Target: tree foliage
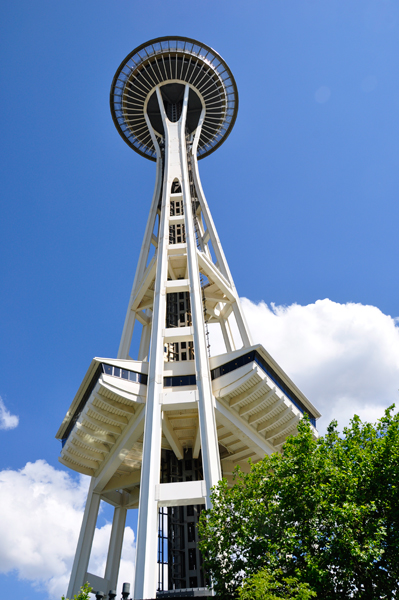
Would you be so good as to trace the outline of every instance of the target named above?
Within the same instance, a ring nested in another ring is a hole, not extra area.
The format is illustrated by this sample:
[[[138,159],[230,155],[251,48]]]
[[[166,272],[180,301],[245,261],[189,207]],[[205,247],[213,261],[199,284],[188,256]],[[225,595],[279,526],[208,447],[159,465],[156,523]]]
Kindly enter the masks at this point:
[[[89,600],[92,589],[92,588],[87,581],[81,588],[78,594],[77,595],[75,594],[71,600]],[[64,597],[66,596],[62,596],[61,600],[69,600]]]
[[[284,577],[281,571],[272,572],[266,567],[245,580],[243,586],[238,591],[239,600],[310,600],[316,596],[315,592],[311,590],[308,584],[300,582],[297,577]]]
[[[274,454],[253,465],[249,474],[236,470],[235,484],[231,489],[223,479],[212,493],[213,509],[202,512],[200,524],[201,547],[207,572],[211,575],[217,594],[222,598],[234,597],[245,579],[267,566],[271,573],[279,569],[289,578],[298,574],[302,582],[306,582],[325,600],[341,598],[356,599],[397,598],[399,583],[399,415],[394,415],[392,406],[376,425],[363,423],[356,415],[340,437],[336,422],[331,423],[325,436],[314,440],[309,422],[305,418],[299,423],[297,436],[288,438],[282,454]]]

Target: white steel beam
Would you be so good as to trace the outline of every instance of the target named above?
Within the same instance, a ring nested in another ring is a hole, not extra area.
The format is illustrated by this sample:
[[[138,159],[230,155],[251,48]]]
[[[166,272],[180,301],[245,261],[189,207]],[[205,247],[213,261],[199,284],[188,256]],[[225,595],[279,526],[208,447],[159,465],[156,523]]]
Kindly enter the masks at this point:
[[[136,411],[135,407],[131,404],[126,404],[110,398],[105,397],[105,396],[98,392],[94,395],[98,400],[106,405],[125,413],[130,416],[134,415]]]
[[[95,469],[82,466],[79,464],[75,462],[71,462],[68,458],[64,458],[61,456],[59,456],[58,459],[59,462],[69,468],[79,473],[87,475],[91,477],[94,473]]]
[[[127,510],[123,505],[114,509],[114,513],[108,552],[104,578],[109,581],[109,589],[116,589],[119,571],[123,541],[125,526]],[[103,590],[106,592],[109,590]]]
[[[194,331],[193,326],[187,326],[185,327],[181,327],[167,328],[162,331],[165,342],[171,343],[172,342],[177,342],[182,340],[182,338],[192,338]]]
[[[100,460],[100,457],[96,460],[91,459],[83,457],[79,454],[73,452],[74,448],[69,442],[68,446],[64,446],[63,453],[64,458],[69,459],[77,463],[94,470],[98,468]]]
[[[118,489],[128,488],[134,485],[138,485],[140,483],[141,475],[141,469],[126,475],[114,475],[108,482],[104,487],[102,493],[113,490]]]
[[[196,380],[199,396],[198,408],[201,440],[202,458],[202,463],[207,492],[207,508],[210,508],[211,488],[217,484],[221,477],[221,471],[212,390],[205,335],[205,328],[199,272],[199,257],[201,253],[197,251],[196,241],[192,213],[192,207],[187,159],[187,151],[185,137],[185,121],[188,105],[189,88],[186,84],[183,105],[182,116],[179,123],[180,145],[180,162],[182,166],[182,186],[184,205],[186,238],[187,246],[187,263],[191,290],[190,295],[193,327],[194,331],[194,352],[196,372]],[[192,162],[196,165],[196,156],[193,156]]]
[[[150,317],[142,310],[138,310],[137,312],[136,310],[136,318],[143,326],[147,326],[150,325],[151,321]]]
[[[240,449],[236,452],[234,452],[227,457],[230,460],[234,462],[238,462],[246,460],[255,455],[260,454],[258,451],[258,453],[253,449],[247,448],[243,448],[245,449]]]
[[[246,400],[255,393],[261,390],[267,382],[266,374],[265,376],[260,370],[258,373],[262,380],[249,389],[237,395],[232,397],[229,402],[230,407],[234,407],[239,404],[244,400]]]
[[[108,432],[104,432],[92,429],[87,427],[82,423],[77,422],[77,430],[79,433],[83,433],[101,442],[112,445],[115,444],[116,439],[114,435],[109,434]]]
[[[215,403],[215,407],[223,419],[229,421],[231,426],[233,426],[236,437],[244,441],[249,440],[259,449],[261,453],[270,455],[274,451],[272,446],[257,432],[244,421],[237,413],[233,413],[231,409],[227,407],[220,401],[216,399]]]
[[[182,482],[159,484],[156,488],[156,494],[159,506],[183,506],[197,504],[205,504],[206,499],[207,487],[205,481],[201,480],[200,481]]]
[[[237,388],[245,384],[253,378],[256,381],[255,377],[262,377],[263,371],[253,362],[252,362],[226,374],[221,376],[220,380],[223,380],[224,385],[218,389],[215,395],[218,398],[227,396],[234,392]],[[215,387],[219,386],[220,382],[217,378],[214,382]]]
[[[172,293],[188,291],[190,287],[188,279],[182,279],[180,280],[168,280],[166,283],[166,292],[168,293]]]
[[[87,572],[84,578],[84,582],[89,582],[90,585],[93,589],[93,593],[99,591],[104,591],[110,589],[110,582],[106,579],[97,575]],[[69,594],[68,592],[67,597]]]
[[[159,230],[156,273],[154,295],[154,306],[150,350],[147,402],[146,402],[142,468],[139,505],[136,568],[134,599],[154,598],[156,594],[157,549],[158,507],[156,495],[156,487],[160,481],[161,433],[162,425],[160,395],[163,389],[163,331],[165,327],[166,307],[166,284],[168,277],[168,263],[170,196],[171,185],[175,178],[181,181],[181,166],[176,158],[179,142],[177,124],[167,120],[160,90],[157,86],[156,92],[165,130],[165,158],[161,216]],[[147,124],[154,138],[152,127],[146,114]],[[160,151],[157,162],[160,163]]]
[[[248,419],[248,423],[251,425],[255,425],[259,421],[260,421],[266,417],[270,414],[284,405],[284,397],[280,397],[272,404],[268,406],[264,409],[252,415]]]
[[[228,331],[226,325],[226,321],[222,317],[219,321],[222,333],[223,339],[225,344],[226,352],[231,352],[232,350],[232,346]]]
[[[236,301],[233,305],[233,309],[240,335],[244,346],[248,347],[252,345],[252,342],[248,327],[245,319],[231,273],[227,263],[219,237],[204,194],[198,170],[198,165],[196,160],[194,160],[194,180],[206,228],[209,233],[213,249],[215,253],[216,259],[220,269],[225,278],[229,281],[231,287]]]
[[[135,420],[129,425],[113,447],[108,456],[97,473],[94,482],[94,490],[99,493],[103,491],[106,485],[120,465],[123,461],[129,451],[142,434],[144,430],[144,417],[145,413],[143,405]]]
[[[239,411],[239,415],[242,416],[246,415],[254,409],[259,407],[270,399],[275,394],[276,388],[274,387],[270,390],[264,395],[262,397],[255,400],[250,403],[240,407]]]
[[[208,278],[212,280],[218,287],[225,296],[232,302],[236,300],[229,283],[222,274],[216,267],[208,258],[205,254],[198,251],[198,261],[199,265],[202,269]]]
[[[138,360],[143,361],[148,361],[148,356],[150,343],[151,333],[151,327],[152,321],[147,325],[143,326],[138,355]],[[147,311],[148,315],[150,312],[148,309]],[[153,305],[153,299],[152,302]]]
[[[167,413],[163,413],[162,418],[162,429],[164,434],[176,456],[178,460],[183,459],[184,455],[184,451],[182,446],[166,414]]]
[[[267,429],[276,424],[284,418],[289,415],[294,415],[293,411],[291,406],[289,406],[270,419],[261,423],[257,426],[257,431],[260,432],[267,430]],[[267,438],[267,433],[266,436]]]
[[[155,254],[150,263],[143,274],[142,279],[138,284],[138,288],[135,295],[131,306],[131,310],[136,310],[140,303],[150,286],[153,282],[155,278],[156,269],[157,261],[157,257]]]
[[[136,289],[143,276],[148,258],[158,209],[158,202],[162,181],[162,161],[160,158],[157,162],[156,178],[154,192],[151,207],[144,235],[143,243],[141,249],[138,263],[131,293],[119,348],[117,358],[127,359],[129,355],[129,351],[134,327],[135,318],[135,314],[132,310],[133,301],[136,294]],[[159,152],[159,147],[157,141],[155,140],[156,147]]]
[[[94,492],[94,480],[92,480],[89,490],[84,513],[77,547],[71,574],[67,595],[68,598],[72,598],[76,594],[78,594],[80,588],[84,582],[88,567],[93,539],[100,502],[100,495]]]
[[[270,431],[266,432],[265,437],[267,440],[271,440],[286,431],[293,428],[293,426],[297,424],[298,423],[300,419],[299,414],[297,415],[293,415],[293,416],[289,421]]]
[[[97,406],[92,403],[90,407],[90,411],[99,416],[102,416],[110,420],[118,426],[121,425],[125,425],[128,423],[128,419],[126,416],[122,416],[117,414],[103,409]]]
[[[196,430],[192,454],[193,452],[193,458],[196,459],[199,457],[200,448],[201,448],[200,428],[199,423]]]
[[[164,392],[161,397],[162,409],[164,411],[198,409],[198,390],[188,390],[186,391],[182,391]]]

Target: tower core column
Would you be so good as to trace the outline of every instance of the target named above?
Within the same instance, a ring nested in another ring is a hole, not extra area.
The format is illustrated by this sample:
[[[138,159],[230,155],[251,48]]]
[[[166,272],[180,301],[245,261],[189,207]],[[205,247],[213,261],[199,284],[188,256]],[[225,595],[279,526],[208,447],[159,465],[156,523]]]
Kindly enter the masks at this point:
[[[204,488],[202,501],[210,507],[210,490],[221,478],[220,463],[213,400],[205,334],[204,311],[197,255],[197,244],[194,224],[196,204],[190,190],[187,140],[187,116],[190,87],[179,84],[181,97],[178,105],[171,108],[167,93],[162,94],[162,87],[155,88],[164,131],[164,147],[158,151],[158,161],[164,160],[163,188],[157,252],[157,268],[155,281],[153,318],[149,367],[149,381],[146,410],[140,492],[140,505],[139,509],[135,589],[135,598],[155,598],[156,580],[151,575],[156,571],[158,534],[157,528],[159,503],[163,485],[160,481],[160,463],[162,420],[168,419],[167,415],[162,416],[163,373],[165,364],[165,345],[191,343],[193,348],[197,392],[198,422],[201,444]],[[166,321],[167,290],[172,288],[168,281],[178,283],[179,279],[171,279],[168,269],[169,259],[175,256],[175,244],[170,244],[170,228],[174,226],[171,211],[171,198],[177,198],[174,190],[180,188],[182,199],[182,211],[184,215],[184,235],[181,242],[182,262],[185,278],[180,280],[180,287],[186,288],[190,299],[189,327],[170,327],[171,323]],[[178,502],[183,503],[186,489],[187,503],[190,502],[191,484],[187,482],[180,487]],[[182,447],[178,442],[177,451],[183,459]],[[171,329],[177,342],[169,342]]]

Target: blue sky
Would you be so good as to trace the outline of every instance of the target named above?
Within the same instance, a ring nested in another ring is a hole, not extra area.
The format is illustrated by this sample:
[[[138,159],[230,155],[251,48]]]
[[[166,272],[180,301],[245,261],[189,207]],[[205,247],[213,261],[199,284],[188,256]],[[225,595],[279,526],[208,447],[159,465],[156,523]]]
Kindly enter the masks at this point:
[[[346,418],[367,404],[365,416],[376,417],[397,398],[399,371],[398,303],[399,141],[399,4],[390,0],[269,0],[184,2],[71,0],[64,2],[22,0],[1,5],[1,179],[2,201],[0,231],[1,250],[0,409],[0,469],[20,480],[27,461],[36,465],[35,476],[23,478],[25,494],[39,481],[51,481],[51,491],[85,484],[69,478],[58,461],[59,447],[55,434],[93,356],[115,357],[156,176],[154,164],[138,156],[120,139],[109,112],[109,87],[118,65],[133,48],[150,39],[167,35],[186,35],[212,46],[226,59],[236,79],[241,100],[237,122],[228,140],[216,153],[200,162],[201,180],[240,295],[246,298],[248,320],[260,339],[326,417]],[[57,596],[59,586],[47,583],[52,575],[43,568],[35,578],[33,559],[10,556],[8,545],[0,543],[4,574],[0,578],[3,594],[32,599]]]

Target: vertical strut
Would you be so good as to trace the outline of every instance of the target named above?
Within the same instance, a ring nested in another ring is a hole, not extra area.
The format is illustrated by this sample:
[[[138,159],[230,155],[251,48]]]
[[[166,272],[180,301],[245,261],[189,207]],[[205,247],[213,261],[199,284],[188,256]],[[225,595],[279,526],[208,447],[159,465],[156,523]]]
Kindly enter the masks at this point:
[[[162,401],[164,360],[171,361],[182,359],[182,342],[169,341],[171,328],[181,340],[185,330],[191,329],[191,341],[185,346],[188,350],[186,357],[194,362],[196,384],[198,392],[198,412],[204,484],[202,495],[203,502],[210,508],[211,489],[219,481],[221,474],[217,434],[209,365],[209,347],[204,286],[204,280],[198,266],[197,248],[201,250],[202,240],[196,213],[198,203],[186,139],[186,120],[190,86],[186,85],[180,115],[174,108],[164,104],[160,88],[156,90],[165,133],[164,169],[161,212],[157,252],[157,260],[149,364],[149,375],[146,408],[138,524],[135,598],[155,598],[156,586],[159,509],[161,505],[158,500],[161,486],[160,471],[162,428]],[[181,255],[186,262],[187,292],[180,292],[177,309],[177,294],[167,293],[169,269],[169,254],[175,243],[184,247]],[[181,184],[181,193],[183,208],[177,220],[171,220],[171,214],[177,206],[170,204],[176,178]],[[181,320],[179,310],[182,302],[184,326],[180,335],[178,331]],[[164,424],[165,437],[172,434]],[[182,513],[182,508],[178,508],[176,515]],[[190,482],[185,484],[188,493]],[[163,570],[158,579],[163,579]],[[190,355],[190,344],[194,351]]]
[[[203,245],[201,236],[199,230],[197,211],[197,205],[198,201],[193,178],[192,171],[191,155],[192,145],[187,142],[187,159],[189,182],[193,217],[197,246],[198,250],[203,251]],[[210,357],[210,351],[209,334],[207,314],[206,304],[205,289],[204,291],[205,283],[203,273],[199,270],[199,275],[201,288],[203,307],[206,342],[208,357]]]

